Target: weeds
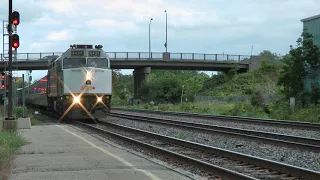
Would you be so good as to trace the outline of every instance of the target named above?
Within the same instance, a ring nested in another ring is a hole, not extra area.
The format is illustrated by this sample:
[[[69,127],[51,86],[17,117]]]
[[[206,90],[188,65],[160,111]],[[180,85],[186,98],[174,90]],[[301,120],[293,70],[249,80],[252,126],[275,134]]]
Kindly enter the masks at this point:
[[[320,105],[311,105],[307,108],[297,108],[293,110],[289,107],[289,103],[284,101],[278,101],[269,104],[269,108],[270,114],[265,113],[262,107],[253,106],[250,102],[244,102],[231,104],[224,104],[212,102],[208,103],[193,103],[173,104],[161,104],[153,106],[147,105],[147,104],[135,106],[122,106],[125,108],[143,109],[154,110],[171,111],[175,111],[195,113],[210,114],[232,116],[236,116],[258,118],[272,119],[287,120],[291,120],[313,122],[320,122]]]
[[[9,168],[10,170],[10,161],[12,157],[12,154],[18,150],[21,146],[27,143],[19,133],[14,131],[2,131],[4,132],[0,132],[0,168],[2,171],[2,176],[3,179],[7,179],[8,173]]]

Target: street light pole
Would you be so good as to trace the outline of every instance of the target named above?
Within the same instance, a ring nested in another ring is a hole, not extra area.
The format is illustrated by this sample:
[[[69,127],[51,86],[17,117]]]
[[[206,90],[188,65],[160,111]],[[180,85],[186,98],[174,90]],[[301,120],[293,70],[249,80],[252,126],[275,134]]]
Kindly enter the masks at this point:
[[[151,17],[149,24],[149,58],[151,58],[151,32],[150,34],[151,27],[150,29],[151,25],[151,21],[154,19],[152,18]]]
[[[167,53],[167,45],[168,47],[167,40],[167,28],[168,30],[167,25],[167,11],[166,10],[164,11],[166,14],[166,40],[165,45],[166,51]]]

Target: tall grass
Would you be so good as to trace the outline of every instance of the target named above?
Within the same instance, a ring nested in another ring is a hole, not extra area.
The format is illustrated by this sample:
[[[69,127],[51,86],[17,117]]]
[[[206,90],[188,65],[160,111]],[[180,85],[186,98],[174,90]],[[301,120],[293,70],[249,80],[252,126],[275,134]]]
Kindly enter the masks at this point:
[[[12,154],[17,151],[20,147],[26,143],[26,142],[23,138],[18,132],[12,131],[2,131],[4,132],[0,132],[0,168],[2,171],[2,179],[7,179],[9,174],[8,172],[10,168],[10,161],[12,157]]]

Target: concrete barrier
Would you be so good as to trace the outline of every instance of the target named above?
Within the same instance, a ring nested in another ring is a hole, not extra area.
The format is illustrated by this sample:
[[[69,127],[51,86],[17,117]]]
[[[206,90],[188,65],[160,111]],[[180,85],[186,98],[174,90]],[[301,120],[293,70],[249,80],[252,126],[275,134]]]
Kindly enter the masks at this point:
[[[17,127],[17,129],[30,129],[31,127],[31,123],[30,118],[18,118]]]
[[[17,128],[17,120],[4,120],[3,122],[3,126],[4,130],[16,130]]]

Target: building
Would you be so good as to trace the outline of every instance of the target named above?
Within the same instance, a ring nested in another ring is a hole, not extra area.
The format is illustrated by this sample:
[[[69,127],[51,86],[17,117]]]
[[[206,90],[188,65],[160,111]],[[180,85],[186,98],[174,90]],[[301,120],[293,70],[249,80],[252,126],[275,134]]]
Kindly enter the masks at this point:
[[[308,29],[306,30],[313,35],[315,44],[319,46],[317,47],[320,47],[320,14],[315,16],[314,16],[303,19],[300,21],[303,23],[303,27]]]
[[[318,15],[305,18],[300,21],[303,23],[303,28],[306,28],[309,33],[313,35],[315,45],[316,44],[319,48],[320,46],[320,14]],[[320,69],[319,69],[314,72],[310,73],[306,78],[304,82],[304,90],[307,92],[311,92],[312,88],[312,83],[318,83],[316,84],[320,85]]]

